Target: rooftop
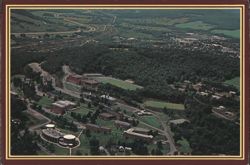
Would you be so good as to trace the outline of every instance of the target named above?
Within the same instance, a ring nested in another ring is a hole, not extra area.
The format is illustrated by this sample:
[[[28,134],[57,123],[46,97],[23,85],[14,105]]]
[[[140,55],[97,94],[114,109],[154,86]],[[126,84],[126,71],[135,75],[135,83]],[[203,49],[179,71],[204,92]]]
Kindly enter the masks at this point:
[[[76,138],[75,136],[71,134],[66,134],[68,135],[64,135],[63,138],[65,139],[72,140]]]
[[[46,127],[49,128],[54,128],[55,126],[55,124],[47,124]]]
[[[63,136],[65,135],[61,132],[55,129],[43,129],[42,132],[47,135],[50,136],[55,137],[53,138],[58,138]]]
[[[101,98],[105,98],[111,101],[115,101],[117,99],[108,95],[101,95]]]
[[[83,79],[82,82],[88,84],[98,84],[99,82],[95,80],[91,79]]]
[[[56,106],[61,108],[65,108],[66,106],[58,103],[56,102],[51,104],[54,106]]]
[[[114,117],[114,115],[109,113],[100,113],[100,116],[107,117]]]
[[[118,120],[115,120],[116,125],[117,124],[120,124],[126,126],[130,126],[130,123]]]
[[[67,77],[66,80],[67,81],[72,83],[79,84],[81,83],[81,77],[75,76],[70,75],[70,76]]]
[[[61,101],[57,101],[56,103],[67,106],[72,105],[77,105],[75,103],[67,100],[59,100]]]
[[[151,135],[147,135],[134,132],[135,131],[134,128],[131,128],[125,131],[124,132],[129,134],[142,137],[147,138],[151,138],[152,140],[153,136]]]

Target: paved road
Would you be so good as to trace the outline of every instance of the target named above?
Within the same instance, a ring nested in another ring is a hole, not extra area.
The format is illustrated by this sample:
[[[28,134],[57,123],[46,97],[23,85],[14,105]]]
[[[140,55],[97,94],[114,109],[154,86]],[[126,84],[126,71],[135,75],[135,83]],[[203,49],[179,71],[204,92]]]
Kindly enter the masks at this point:
[[[149,127],[159,131],[160,132],[167,138],[170,145],[170,150],[168,154],[171,155],[173,155],[175,151],[177,151],[173,137],[171,136],[171,132],[164,121],[156,114],[156,112],[149,109],[145,109],[148,111],[152,113],[158,120],[161,123],[163,130],[160,129],[152,126],[140,120],[140,124],[141,123]],[[131,111],[132,112],[136,112],[141,110],[139,109],[126,104],[118,103],[118,106],[123,107],[127,108],[126,109]]]
[[[26,112],[34,116],[34,117],[47,120],[46,122],[41,124],[35,125],[29,128],[29,131],[33,131],[32,132],[38,128],[39,128],[47,124],[51,123],[51,119],[50,119],[42,114],[36,111],[30,107],[32,105],[28,104],[28,110]]]
[[[81,29],[77,29],[77,30],[70,31],[66,31],[52,32],[46,32],[48,31],[42,32],[30,32],[16,33],[10,33],[14,35],[19,35],[23,34],[28,35],[41,35],[50,34],[48,35],[53,34],[69,34],[74,33],[81,32]]]
[[[173,137],[171,136],[171,132],[165,122],[156,114],[154,113],[156,112],[149,109],[146,109],[146,110],[151,112],[158,120],[161,124],[163,128],[164,131],[163,132],[166,137],[168,140],[170,146],[170,150],[168,154],[171,155],[173,155],[175,151],[177,151]]]

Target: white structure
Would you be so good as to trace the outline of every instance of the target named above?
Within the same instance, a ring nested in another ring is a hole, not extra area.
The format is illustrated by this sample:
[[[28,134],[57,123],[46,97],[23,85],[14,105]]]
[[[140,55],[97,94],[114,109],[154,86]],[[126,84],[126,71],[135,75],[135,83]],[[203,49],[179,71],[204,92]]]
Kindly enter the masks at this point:
[[[54,129],[55,128],[55,124],[47,124],[45,127],[48,129]]]

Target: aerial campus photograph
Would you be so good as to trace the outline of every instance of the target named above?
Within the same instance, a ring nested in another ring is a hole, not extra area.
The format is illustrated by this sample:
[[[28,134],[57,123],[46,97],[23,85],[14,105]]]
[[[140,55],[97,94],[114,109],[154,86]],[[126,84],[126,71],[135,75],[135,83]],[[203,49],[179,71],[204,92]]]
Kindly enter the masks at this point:
[[[10,107],[10,155],[25,156],[29,155],[48,156],[127,156],[229,156],[240,156],[240,14],[240,9],[161,9],[40,9],[11,9],[10,16],[11,62]]]

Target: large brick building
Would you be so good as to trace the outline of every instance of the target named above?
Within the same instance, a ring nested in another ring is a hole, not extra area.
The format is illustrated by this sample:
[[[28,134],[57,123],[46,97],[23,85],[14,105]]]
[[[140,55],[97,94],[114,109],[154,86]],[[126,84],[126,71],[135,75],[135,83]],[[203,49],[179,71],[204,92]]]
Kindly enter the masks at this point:
[[[88,130],[100,133],[111,133],[111,128],[101,126],[89,123],[85,125],[87,130]]]

